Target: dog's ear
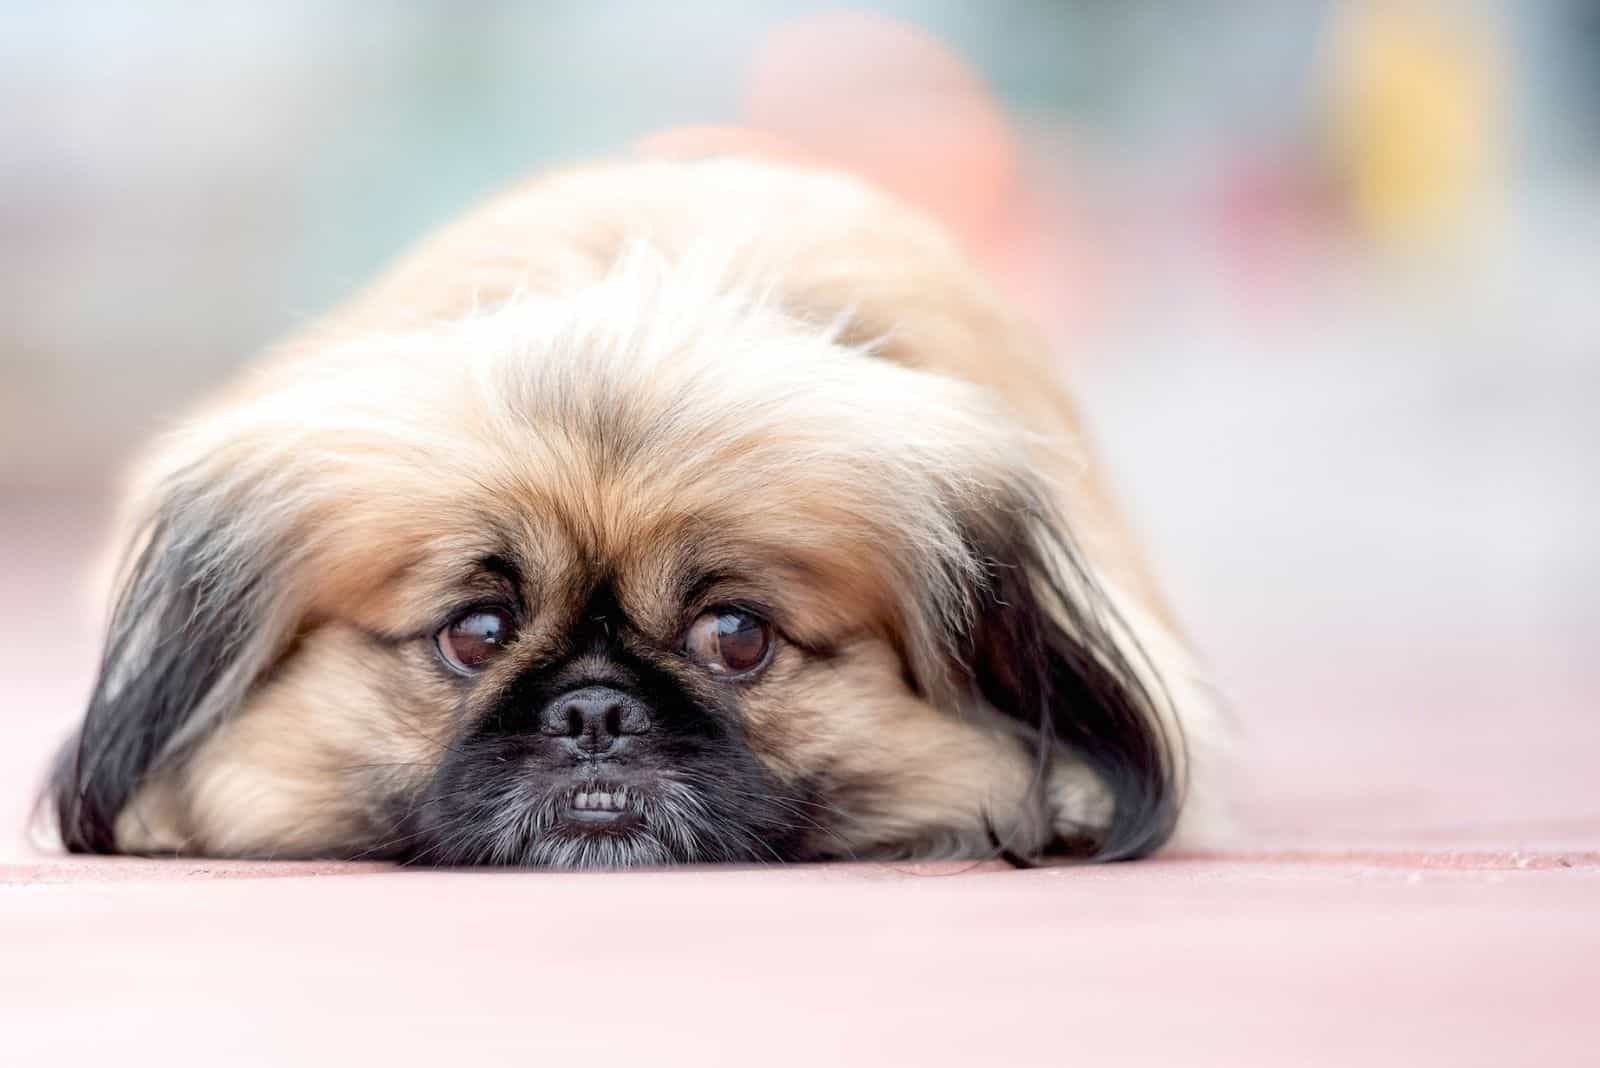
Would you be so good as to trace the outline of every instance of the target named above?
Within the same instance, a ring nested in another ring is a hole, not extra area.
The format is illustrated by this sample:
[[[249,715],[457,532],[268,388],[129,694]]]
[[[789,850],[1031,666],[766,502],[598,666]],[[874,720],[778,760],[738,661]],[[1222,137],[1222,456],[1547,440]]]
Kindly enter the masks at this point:
[[[1104,860],[1138,858],[1158,848],[1173,832],[1181,800],[1182,738],[1168,708],[1169,701],[1133,635],[1081,559],[1061,520],[1036,503],[989,511],[967,524],[971,547],[981,564],[984,582],[975,599],[970,631],[961,643],[964,671],[990,706],[1027,727],[1039,746],[1040,778],[1037,785],[1048,804],[1048,777],[1059,746],[1065,746],[1094,774],[1112,804],[1108,819],[1095,825],[1074,825],[1072,814],[1054,813],[1057,836],[1049,850]]]
[[[260,486],[217,484],[194,472],[170,481],[136,539],[123,573],[97,676],[81,728],[59,754],[49,787],[62,842],[72,852],[118,852],[115,827],[118,814],[153,773],[177,760],[218,722],[240,706],[250,688],[281,652],[292,630],[285,589],[286,542],[270,508],[262,507]]]

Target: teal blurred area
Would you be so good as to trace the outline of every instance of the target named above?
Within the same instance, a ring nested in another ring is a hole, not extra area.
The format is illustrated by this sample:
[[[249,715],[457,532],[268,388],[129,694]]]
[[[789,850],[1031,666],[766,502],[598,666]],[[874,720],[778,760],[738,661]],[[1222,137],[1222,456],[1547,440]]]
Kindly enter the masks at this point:
[[[1600,688],[1600,504],[1595,495],[1600,419],[1600,5],[1593,2],[1001,2],[908,2],[854,5],[920,28],[970,63],[994,91],[1011,123],[1038,239],[1029,292],[1078,384],[1102,450],[1182,614],[1258,747],[1263,834],[1317,826],[1330,841],[1370,840],[1373,805],[1381,802],[1396,838],[1447,843],[1463,819],[1494,820],[1509,839],[1560,814],[1588,835],[1600,822],[1591,769],[1600,754],[1600,722],[1587,715]],[[26,729],[41,737],[70,720],[93,658],[93,628],[75,621],[80,576],[129,453],[268,341],[323,312],[426,230],[538,166],[616,153],[669,125],[741,122],[763,42],[815,6],[784,2],[325,3],[0,3],[0,589],[19,610],[1,627],[0,684],[39,713]]]

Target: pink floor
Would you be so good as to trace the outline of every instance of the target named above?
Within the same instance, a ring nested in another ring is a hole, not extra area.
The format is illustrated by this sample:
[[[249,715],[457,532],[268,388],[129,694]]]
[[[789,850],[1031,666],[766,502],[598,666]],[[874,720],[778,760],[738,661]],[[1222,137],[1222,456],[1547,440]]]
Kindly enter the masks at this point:
[[[0,659],[0,1019],[4,1064],[249,1063],[536,1063],[539,1054],[631,1059],[628,1063],[1313,1064],[1575,1065],[1600,1063],[1600,791],[1593,785],[1596,728],[1587,694],[1554,690],[1515,707],[1488,698],[1446,660],[1368,657],[1374,676],[1334,687],[1335,666],[1293,663],[1297,683],[1256,675],[1242,698],[1241,840],[1227,851],[1107,867],[1014,872],[990,866],[914,868],[871,866],[585,875],[403,872],[376,865],[247,864],[67,859],[33,850],[19,829],[39,764],[82,700],[95,644],[72,595],[94,522],[73,507],[28,501],[6,517]],[[1365,688],[1386,701],[1353,700]]]

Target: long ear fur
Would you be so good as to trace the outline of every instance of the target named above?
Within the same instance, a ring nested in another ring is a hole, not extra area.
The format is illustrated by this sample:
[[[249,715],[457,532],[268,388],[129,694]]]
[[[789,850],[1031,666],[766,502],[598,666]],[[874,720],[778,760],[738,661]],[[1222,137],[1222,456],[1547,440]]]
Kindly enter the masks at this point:
[[[63,845],[75,852],[116,853],[116,817],[152,772],[178,756],[220,718],[239,706],[251,686],[279,653],[289,631],[281,581],[286,543],[270,533],[277,525],[249,502],[247,489],[196,488],[197,479],[176,478],[135,543],[121,583],[98,674],[83,723],[56,760],[49,789]]]
[[[1170,701],[1132,634],[1066,534],[1064,522],[1039,504],[987,516],[969,525],[973,546],[987,570],[987,583],[978,596],[973,626],[963,645],[969,657],[965,667],[985,700],[998,711],[1025,724],[1037,737],[1040,766],[1038,789],[1045,795],[1050,762],[1059,745],[1071,750],[1098,777],[1115,806],[1108,825],[1080,828],[1081,835],[1060,836],[1048,851],[1071,852],[1098,860],[1132,859],[1159,849],[1175,828],[1183,790],[1183,738],[1170,712]]]

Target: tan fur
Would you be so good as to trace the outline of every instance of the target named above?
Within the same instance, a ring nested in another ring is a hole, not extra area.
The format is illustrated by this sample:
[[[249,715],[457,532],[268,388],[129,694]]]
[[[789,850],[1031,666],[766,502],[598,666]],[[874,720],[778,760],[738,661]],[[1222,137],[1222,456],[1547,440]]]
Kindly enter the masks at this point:
[[[230,855],[345,855],[382,844],[381,804],[419,782],[460,723],[423,641],[466,579],[470,561],[508,538],[530,562],[536,612],[495,671],[505,678],[557,646],[594,574],[613,575],[623,607],[661,651],[686,622],[670,583],[685,556],[735,563],[787,634],[836,651],[819,665],[786,646],[745,704],[756,755],[785,776],[825,774],[846,784],[821,851],[843,856],[878,853],[935,826],[970,846],[990,823],[1006,843],[1034,848],[1051,830],[1027,808],[1033,761],[1015,729],[987,711],[907,689],[905,667],[934,674],[945,651],[917,623],[923,612],[963,612],[949,577],[926,570],[933,550],[958,536],[934,504],[981,508],[1022,477],[1050,483],[1099,577],[1125,593],[1131,641],[1144,641],[1191,739],[1207,737],[1209,708],[1158,595],[1086,454],[1069,398],[1044,348],[934,226],[850,179],[751,162],[619,164],[538,178],[434,237],[351,304],[276,350],[166,441],[140,472],[130,516],[145,516],[177,482],[270,499],[270,537],[297,547],[270,674],[191,751],[165,761],[116,824],[120,848]],[[1107,798],[1092,776],[1063,751],[1047,786],[1057,828],[1104,822]],[[551,432],[600,419],[605,433]]]

